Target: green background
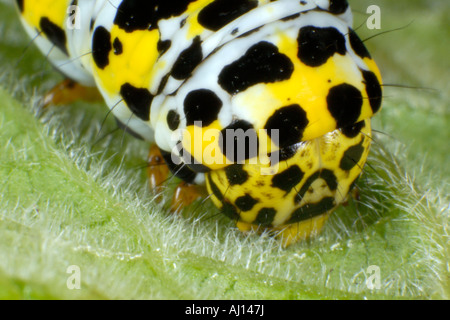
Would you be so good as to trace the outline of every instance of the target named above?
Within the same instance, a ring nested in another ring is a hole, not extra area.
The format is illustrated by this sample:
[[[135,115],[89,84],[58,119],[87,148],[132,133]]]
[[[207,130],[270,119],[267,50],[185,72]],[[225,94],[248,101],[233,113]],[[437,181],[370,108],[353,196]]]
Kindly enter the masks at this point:
[[[0,0],[0,7],[0,256],[0,299],[328,299],[446,299],[450,298],[448,224],[450,167],[449,138],[449,72],[450,6],[448,0],[351,1],[359,34],[363,40],[384,31],[402,28],[370,39],[366,44],[381,68],[385,83],[414,87],[408,89],[385,86],[383,111],[374,118],[375,139],[368,165],[358,184],[359,201],[352,200],[333,214],[322,235],[315,239],[282,250],[277,241],[267,236],[243,235],[207,201],[196,203],[181,215],[169,214],[165,206],[154,201],[145,179],[145,161],[148,145],[115,131],[115,122],[109,117],[102,126],[107,110],[100,104],[75,103],[71,106],[55,107],[43,112],[38,109],[40,97],[62,79],[28,39],[9,0]],[[382,30],[368,30],[363,22],[367,18],[366,9],[371,4],[379,5],[382,15]],[[79,266],[81,271],[81,290],[69,290],[67,268],[72,265]],[[380,288],[369,289],[365,281],[372,275],[369,266],[380,267]],[[166,197],[177,181],[171,179],[167,185]]]

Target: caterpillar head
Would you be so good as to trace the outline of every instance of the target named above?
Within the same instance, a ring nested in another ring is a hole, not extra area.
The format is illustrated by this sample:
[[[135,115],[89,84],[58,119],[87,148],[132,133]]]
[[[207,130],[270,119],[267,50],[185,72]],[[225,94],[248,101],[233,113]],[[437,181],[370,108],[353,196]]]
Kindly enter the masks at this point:
[[[306,222],[310,230],[319,230],[326,214],[344,200],[349,190],[361,172],[367,157],[370,144],[370,118],[381,108],[382,94],[380,72],[363,43],[349,25],[347,9],[339,15],[317,7],[266,24],[242,34],[219,46],[197,64],[195,70],[172,95],[166,97],[162,104],[166,111],[160,127],[168,126],[174,133],[159,138],[156,126],[157,141],[172,148],[172,154],[183,159],[184,165],[193,171],[205,173],[206,183],[214,203],[232,218],[238,220],[243,230],[253,225],[279,229],[287,226],[295,226],[296,238],[311,234],[300,224]],[[345,2],[324,1],[333,4]],[[202,43],[207,46],[209,38]]]

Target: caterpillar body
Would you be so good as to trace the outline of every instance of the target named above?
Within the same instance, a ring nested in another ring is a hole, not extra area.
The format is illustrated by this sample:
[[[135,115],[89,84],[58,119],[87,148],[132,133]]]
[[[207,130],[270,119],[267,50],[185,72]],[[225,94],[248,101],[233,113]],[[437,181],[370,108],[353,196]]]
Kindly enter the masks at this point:
[[[352,28],[352,13],[347,1],[339,0],[113,0],[16,0],[17,6],[25,29],[53,64],[69,78],[83,85],[97,87],[114,116],[134,135],[155,143],[172,173],[187,183],[205,185],[213,202],[225,214],[236,221],[240,230],[260,229],[277,231],[289,243],[317,234],[333,210],[342,203],[364,167],[371,143],[370,118],[380,109],[382,100],[381,75],[369,52]]]

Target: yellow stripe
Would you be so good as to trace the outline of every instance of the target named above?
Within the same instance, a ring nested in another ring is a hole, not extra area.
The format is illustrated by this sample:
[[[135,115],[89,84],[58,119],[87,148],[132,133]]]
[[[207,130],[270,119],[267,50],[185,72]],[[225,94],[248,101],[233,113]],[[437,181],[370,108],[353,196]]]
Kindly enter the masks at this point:
[[[30,26],[40,30],[40,22],[41,18],[45,17],[55,24],[65,30],[65,26],[67,11],[71,1],[68,0],[24,0],[24,10],[22,14],[23,18]]]

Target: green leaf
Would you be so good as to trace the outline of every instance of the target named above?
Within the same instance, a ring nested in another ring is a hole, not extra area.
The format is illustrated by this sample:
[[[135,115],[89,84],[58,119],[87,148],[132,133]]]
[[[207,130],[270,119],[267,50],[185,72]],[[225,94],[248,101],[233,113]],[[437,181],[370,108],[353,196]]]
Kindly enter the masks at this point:
[[[0,33],[4,36],[0,44],[1,79],[0,102],[0,299],[349,299],[448,299],[450,295],[448,228],[449,206],[449,150],[449,83],[446,78],[450,65],[447,58],[450,27],[446,21],[450,11],[448,1],[353,1],[356,27],[364,22],[367,5],[378,4],[382,11],[382,30],[369,31],[364,25],[357,31],[365,39],[378,32],[406,27],[402,30],[380,35],[366,43],[381,68],[385,83],[419,87],[429,87],[435,90],[386,87],[383,111],[374,118],[376,134],[369,162],[358,184],[359,200],[353,200],[333,214],[322,235],[315,239],[282,249],[277,241],[266,235],[243,235],[207,201],[196,203],[182,215],[169,215],[163,203],[155,202],[146,182],[145,163],[149,145],[116,131],[113,119],[105,117],[107,112],[102,104],[77,103],[70,106],[52,108],[43,112],[36,107],[41,96],[61,79],[29,41],[21,29],[13,8],[4,1],[0,2]],[[70,290],[69,266],[80,267],[81,289]],[[378,266],[381,279],[379,288],[370,289],[366,282],[372,274],[370,266]],[[167,199],[176,180],[168,182]]]

